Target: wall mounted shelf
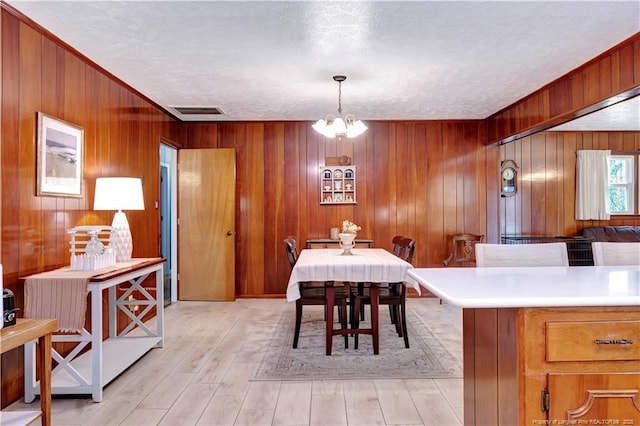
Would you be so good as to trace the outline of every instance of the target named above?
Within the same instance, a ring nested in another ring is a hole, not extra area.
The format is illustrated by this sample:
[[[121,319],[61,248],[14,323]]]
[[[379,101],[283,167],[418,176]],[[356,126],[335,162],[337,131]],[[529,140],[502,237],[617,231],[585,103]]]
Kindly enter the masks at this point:
[[[356,166],[352,165],[346,166],[320,166],[320,204],[356,204]]]

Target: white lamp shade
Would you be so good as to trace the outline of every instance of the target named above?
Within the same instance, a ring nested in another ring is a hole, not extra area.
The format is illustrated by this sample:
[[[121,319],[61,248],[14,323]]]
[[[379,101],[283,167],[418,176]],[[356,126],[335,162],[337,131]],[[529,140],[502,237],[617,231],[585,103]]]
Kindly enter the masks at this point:
[[[320,119],[311,127],[319,133],[320,133],[324,135],[327,127],[327,123],[322,119]]]
[[[333,133],[337,136],[342,136],[346,135],[347,129],[346,125],[344,121],[341,117],[337,117],[334,121],[333,126]]]
[[[144,210],[144,200],[141,181],[141,178],[117,177],[96,178],[96,186],[94,200],[94,210]]]
[[[352,125],[348,125],[347,127],[347,131],[346,136],[349,138],[354,138],[360,135],[366,131],[368,127],[360,120],[356,120]]]

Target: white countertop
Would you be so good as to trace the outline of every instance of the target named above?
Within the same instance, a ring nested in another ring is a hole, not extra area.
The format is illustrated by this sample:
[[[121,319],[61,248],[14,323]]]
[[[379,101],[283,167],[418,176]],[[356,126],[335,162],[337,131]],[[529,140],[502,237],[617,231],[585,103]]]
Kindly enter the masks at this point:
[[[579,266],[577,267],[522,267],[500,268],[416,268],[408,271],[408,275],[416,279],[420,284],[438,297],[453,305],[465,308],[540,307],[613,306],[640,306],[640,266]]]

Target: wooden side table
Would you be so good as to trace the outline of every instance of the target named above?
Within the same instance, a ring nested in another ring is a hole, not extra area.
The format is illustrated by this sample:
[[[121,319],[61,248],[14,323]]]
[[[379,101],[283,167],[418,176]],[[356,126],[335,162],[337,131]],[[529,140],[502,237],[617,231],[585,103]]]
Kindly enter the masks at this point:
[[[310,239],[306,240],[306,248],[339,248],[340,240],[334,240],[326,238],[321,239]],[[362,248],[364,247],[368,248],[373,248],[373,240],[367,239],[355,239],[355,248]]]
[[[40,380],[40,395],[41,411],[3,411],[0,415],[0,424],[28,424],[40,417],[42,426],[51,426],[51,356],[52,334],[58,327],[57,320],[53,319],[22,319],[18,318],[16,325],[0,329],[0,353],[5,353],[38,338],[38,356],[41,375]]]

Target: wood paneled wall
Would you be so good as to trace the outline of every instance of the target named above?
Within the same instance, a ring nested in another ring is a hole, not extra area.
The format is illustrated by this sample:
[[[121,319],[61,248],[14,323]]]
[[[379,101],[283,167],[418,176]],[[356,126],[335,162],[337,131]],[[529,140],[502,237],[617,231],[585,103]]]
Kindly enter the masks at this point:
[[[568,120],[603,107],[614,95],[619,101],[640,94],[640,32],[635,35],[567,74],[493,115],[487,119],[488,133],[487,143],[490,144],[501,141],[509,141],[541,131]]]
[[[576,165],[576,151],[586,149],[640,150],[640,132],[542,132],[501,146],[501,160],[513,160],[519,165],[518,184],[518,191],[516,196],[501,199],[500,215],[501,233],[511,235],[515,234],[545,236],[575,235],[583,228],[588,226],[621,225],[640,226],[640,216],[613,217],[608,221],[579,221],[575,219]]]
[[[345,218],[362,226],[361,237],[373,239],[376,247],[391,248],[391,238],[397,234],[409,235],[416,240],[415,266],[440,266],[447,255],[449,235],[465,232],[497,235],[497,218],[487,221],[487,212],[496,212],[497,199],[487,194],[496,194],[496,187],[487,188],[486,179],[487,162],[497,163],[499,149],[483,147],[484,127],[480,121],[413,121],[409,122],[367,122],[369,129],[364,135],[354,139],[333,140],[322,137],[311,129],[311,122],[279,122],[184,124],[184,148],[230,147],[236,149],[237,179],[237,250],[236,295],[243,296],[285,293],[289,270],[282,241],[287,235],[295,234],[302,240],[328,237],[330,228],[341,224]],[[357,167],[357,205],[320,205],[319,167],[325,164],[325,157],[349,156]]]
[[[2,194],[1,219],[2,232],[1,245],[4,285],[15,292],[18,306],[23,308],[23,289],[19,277],[69,264],[69,239],[65,231],[74,226],[88,224],[111,224],[114,212],[96,212],[92,210],[95,178],[99,176],[127,176],[142,177],[146,211],[127,212],[134,238],[134,257],[150,257],[159,256],[159,215],[154,205],[159,193],[159,146],[161,138],[171,139],[177,132],[177,122],[126,86],[27,22],[5,9],[3,4],[1,20],[2,47],[1,80],[1,159],[0,166]],[[39,111],[84,127],[84,165],[83,194],[82,198],[36,197],[36,115]],[[6,405],[23,395],[22,348],[2,355],[2,406]]]

